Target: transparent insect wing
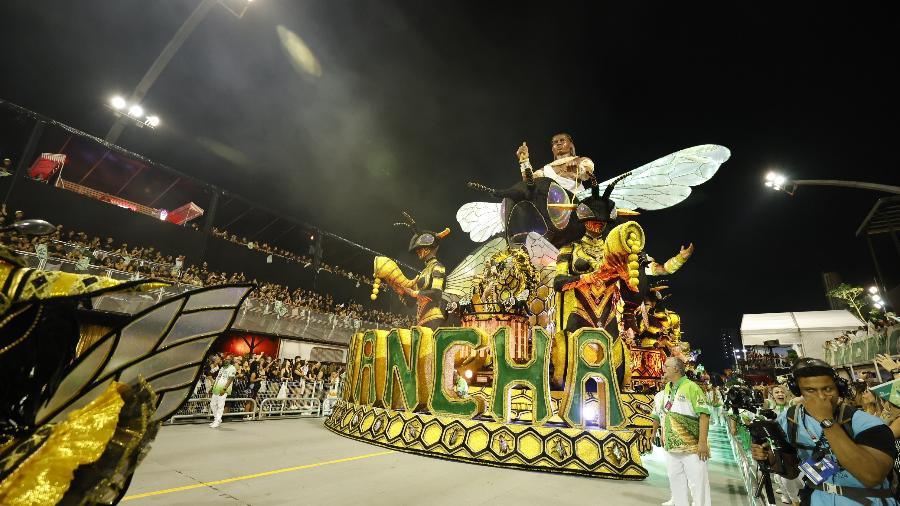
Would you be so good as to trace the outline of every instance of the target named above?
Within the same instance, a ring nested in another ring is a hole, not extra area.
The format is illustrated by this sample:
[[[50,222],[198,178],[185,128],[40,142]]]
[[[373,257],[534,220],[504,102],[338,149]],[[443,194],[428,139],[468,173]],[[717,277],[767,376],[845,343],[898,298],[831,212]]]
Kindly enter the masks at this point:
[[[730,151],[724,146],[707,144],[687,148],[660,158],[633,170],[630,175],[617,183],[611,194],[611,199],[616,202],[618,207],[626,209],[658,210],[674,206],[687,198],[691,193],[691,187],[699,185],[709,180],[730,156]],[[612,178],[599,184],[599,191],[602,192],[616,178]],[[590,189],[579,193],[579,198],[587,198],[590,194]]]
[[[452,270],[445,280],[443,295],[445,300],[456,301],[470,293],[474,284],[474,278],[483,272],[486,263],[492,256],[506,249],[507,244],[504,238],[497,237],[480,246],[472,253],[463,259],[457,267]]]
[[[192,391],[209,348],[218,336],[230,329],[240,306],[252,287],[247,285],[235,286],[226,285],[198,289],[166,300],[141,312],[124,326],[109,333],[93,345],[70,366],[52,397],[40,409],[36,418],[38,424],[60,420],[73,410],[86,405],[104,391],[111,380],[132,384],[142,379],[147,381],[159,397],[153,419],[158,420],[166,418],[176,411]]]
[[[455,216],[463,231],[469,233],[471,240],[475,242],[483,242],[487,240],[491,237],[503,231],[503,216],[500,203],[480,202],[472,202],[462,205]]]
[[[549,268],[555,269],[555,266],[559,250],[554,246],[544,237],[539,234],[532,232],[526,237],[525,248],[533,264],[540,269]]]

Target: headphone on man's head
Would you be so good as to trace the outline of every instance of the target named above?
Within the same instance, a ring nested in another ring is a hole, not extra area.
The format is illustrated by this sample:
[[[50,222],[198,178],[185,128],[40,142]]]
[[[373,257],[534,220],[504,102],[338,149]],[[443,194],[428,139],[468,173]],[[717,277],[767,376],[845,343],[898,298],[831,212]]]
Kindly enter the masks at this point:
[[[823,376],[828,376],[832,377],[837,387],[840,397],[845,398],[850,398],[850,383],[844,378],[839,376],[828,363],[819,359],[811,358],[801,358],[796,361],[792,368],[791,373],[787,381],[787,385],[792,394],[798,397],[802,395],[797,381],[798,373],[800,377]]]

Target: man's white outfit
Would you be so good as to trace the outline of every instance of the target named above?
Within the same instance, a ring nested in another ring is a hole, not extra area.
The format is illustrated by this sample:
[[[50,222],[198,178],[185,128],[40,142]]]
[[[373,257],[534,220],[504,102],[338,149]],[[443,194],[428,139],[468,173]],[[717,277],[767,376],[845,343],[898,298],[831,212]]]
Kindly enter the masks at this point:
[[[670,384],[663,391],[663,404],[660,412],[654,411],[654,417],[659,419],[662,428],[663,444],[667,454],[667,469],[675,506],[690,506],[693,494],[693,506],[711,506],[710,489],[707,462],[700,459],[698,454],[699,434],[699,414],[710,414],[705,393],[694,383],[685,377],[681,377],[674,385]]]
[[[213,415],[214,419],[210,426],[214,428],[219,426],[224,412],[226,397],[231,393],[232,387],[229,382],[236,374],[236,369],[234,365],[230,364],[221,367],[210,393],[210,410]]]

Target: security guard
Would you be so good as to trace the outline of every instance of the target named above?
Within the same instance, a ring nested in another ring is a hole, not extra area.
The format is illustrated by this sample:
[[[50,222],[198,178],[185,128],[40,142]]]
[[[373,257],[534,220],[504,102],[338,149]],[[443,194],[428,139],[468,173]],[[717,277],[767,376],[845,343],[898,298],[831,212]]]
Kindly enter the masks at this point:
[[[806,487],[800,492],[802,504],[817,506],[874,505],[896,506],[890,484],[893,461],[896,455],[893,435],[888,427],[878,418],[851,407],[843,401],[848,397],[849,384],[825,362],[817,359],[804,358],[797,361],[793,367],[793,376],[787,384],[794,394],[803,396],[803,403],[780,414],[778,420],[788,439],[798,450],[799,464],[785,467],[784,476],[789,479],[802,475]],[[767,459],[774,464],[774,455],[767,445],[753,444],[752,451],[754,459],[762,461]]]

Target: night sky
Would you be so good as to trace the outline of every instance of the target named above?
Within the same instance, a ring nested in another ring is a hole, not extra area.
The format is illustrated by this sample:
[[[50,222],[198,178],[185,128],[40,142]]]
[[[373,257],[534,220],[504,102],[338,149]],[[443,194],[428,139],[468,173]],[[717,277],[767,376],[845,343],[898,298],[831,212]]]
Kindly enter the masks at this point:
[[[799,179],[848,179],[900,185],[895,152],[898,140],[897,18],[853,2],[829,11],[820,4],[721,2],[714,4],[629,2],[635,6],[597,7],[595,2],[382,2],[255,0],[241,20],[217,6],[189,38],[145,98],[143,107],[163,118],[159,130],[127,129],[118,144],[199,178],[412,263],[406,250],[407,234],[390,226],[405,208],[429,229],[453,228],[440,253],[450,267],[475,248],[453,219],[458,206],[483,196],[464,187],[468,180],[502,188],[517,180],[516,146],[527,141],[536,167],[550,160],[549,137],[560,130],[573,134],[579,154],[593,158],[601,181],[688,146],[710,143],[728,146],[733,155],[714,178],[673,209],[645,213],[639,220],[648,234],[648,252],[665,259],[693,241],[698,251],[672,281],[671,307],[682,313],[686,338],[704,350],[704,361],[711,370],[724,366],[717,337],[722,329],[739,328],[742,313],[828,309],[820,273],[837,270],[848,282],[870,284],[875,272],[864,241],[853,234],[881,193],[805,186],[793,197],[766,191],[761,179],[773,167]],[[0,45],[4,53],[0,97],[103,138],[113,122],[105,103],[114,93],[128,94],[198,1],[93,0],[57,1],[4,1]],[[302,39],[319,61],[321,76],[310,75],[294,64],[279,37],[279,28]],[[897,257],[888,247],[885,258],[896,272]]]

